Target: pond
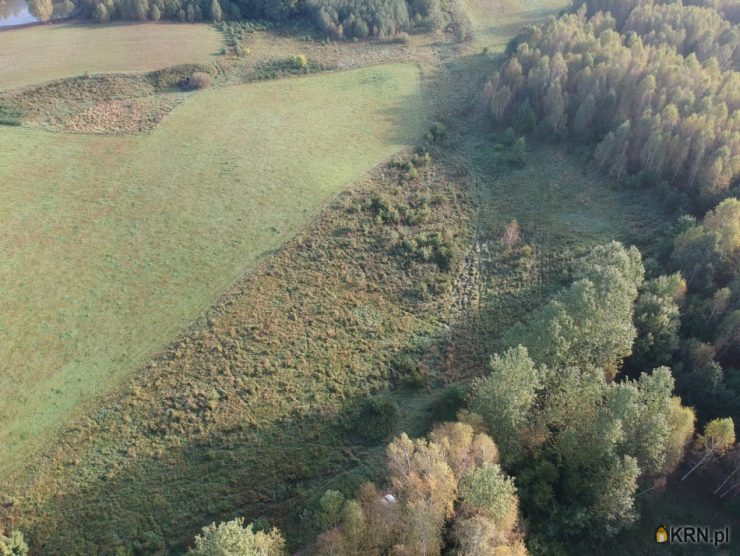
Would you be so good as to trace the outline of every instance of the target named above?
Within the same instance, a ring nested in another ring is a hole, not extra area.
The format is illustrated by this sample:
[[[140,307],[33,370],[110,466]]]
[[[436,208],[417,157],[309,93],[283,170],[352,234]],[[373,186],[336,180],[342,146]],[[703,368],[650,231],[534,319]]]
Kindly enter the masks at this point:
[[[8,26],[12,26],[26,24],[36,22],[37,18],[30,14],[28,10],[28,6],[25,0],[0,0],[0,28]],[[63,17],[67,14],[62,2],[54,2],[53,18]]]

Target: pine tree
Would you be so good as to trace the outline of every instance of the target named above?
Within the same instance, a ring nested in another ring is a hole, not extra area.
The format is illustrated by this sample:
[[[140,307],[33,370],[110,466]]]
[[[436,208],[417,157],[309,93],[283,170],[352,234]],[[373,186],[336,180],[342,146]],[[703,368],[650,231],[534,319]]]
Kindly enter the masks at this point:
[[[212,21],[217,23],[221,22],[223,18],[223,14],[221,6],[218,0],[212,0],[210,11],[210,14]]]

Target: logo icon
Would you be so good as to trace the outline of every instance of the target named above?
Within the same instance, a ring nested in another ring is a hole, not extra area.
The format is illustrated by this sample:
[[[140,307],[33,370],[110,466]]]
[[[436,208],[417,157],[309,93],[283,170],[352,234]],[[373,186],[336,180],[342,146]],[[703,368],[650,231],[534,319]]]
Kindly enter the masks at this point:
[[[666,528],[663,526],[661,526],[657,528],[656,533],[656,542],[659,543],[664,543],[668,542],[668,534]]]

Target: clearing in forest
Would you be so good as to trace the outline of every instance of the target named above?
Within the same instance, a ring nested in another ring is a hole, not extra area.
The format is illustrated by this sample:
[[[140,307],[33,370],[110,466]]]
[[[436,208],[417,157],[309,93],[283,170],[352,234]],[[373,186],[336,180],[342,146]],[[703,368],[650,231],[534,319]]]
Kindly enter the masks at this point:
[[[471,22],[475,35],[476,42],[483,46],[487,46],[494,52],[503,51],[509,39],[514,36],[522,26],[540,24],[550,15],[556,15],[561,10],[568,6],[568,2],[561,0],[463,0],[464,9]]]
[[[176,110],[152,134],[133,136],[73,135],[0,127],[0,265],[0,473],[24,462],[21,454],[37,449],[73,410],[90,401],[143,363],[231,284],[292,235],[352,180],[421,135],[423,123],[419,71],[411,65],[388,65],[323,76],[252,84],[205,91]]]
[[[0,90],[7,90],[85,73],[150,71],[181,63],[206,63],[212,61],[222,45],[222,36],[212,26],[204,24],[153,24],[115,24],[111,25],[73,24],[42,26],[35,28],[0,32]]]

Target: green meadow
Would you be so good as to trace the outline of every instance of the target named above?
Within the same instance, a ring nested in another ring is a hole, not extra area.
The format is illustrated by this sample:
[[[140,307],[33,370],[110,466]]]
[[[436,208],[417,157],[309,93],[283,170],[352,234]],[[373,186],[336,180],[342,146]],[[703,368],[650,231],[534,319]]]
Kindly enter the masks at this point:
[[[0,91],[42,83],[47,81],[89,73],[130,72],[144,72],[182,63],[206,63],[214,60],[222,45],[222,37],[212,26],[204,24],[197,25],[191,24],[153,23],[151,24],[125,25],[64,24],[0,32]]]
[[[464,0],[463,5],[464,11],[470,20],[474,33],[476,42],[491,49],[496,52],[503,51],[509,39],[514,36],[521,27],[528,25],[538,25],[550,15],[556,15],[561,10],[566,8],[568,3],[562,0],[506,0],[494,2],[490,0]]]
[[[0,126],[0,287],[0,469],[4,474],[45,443],[74,411],[88,405],[141,365],[218,297],[221,292],[308,222],[313,215],[347,185],[382,160],[419,137],[423,128],[419,71],[412,65],[388,65],[311,78],[276,81],[211,90],[201,93],[176,110],[152,134],[133,136],[66,135]]]

